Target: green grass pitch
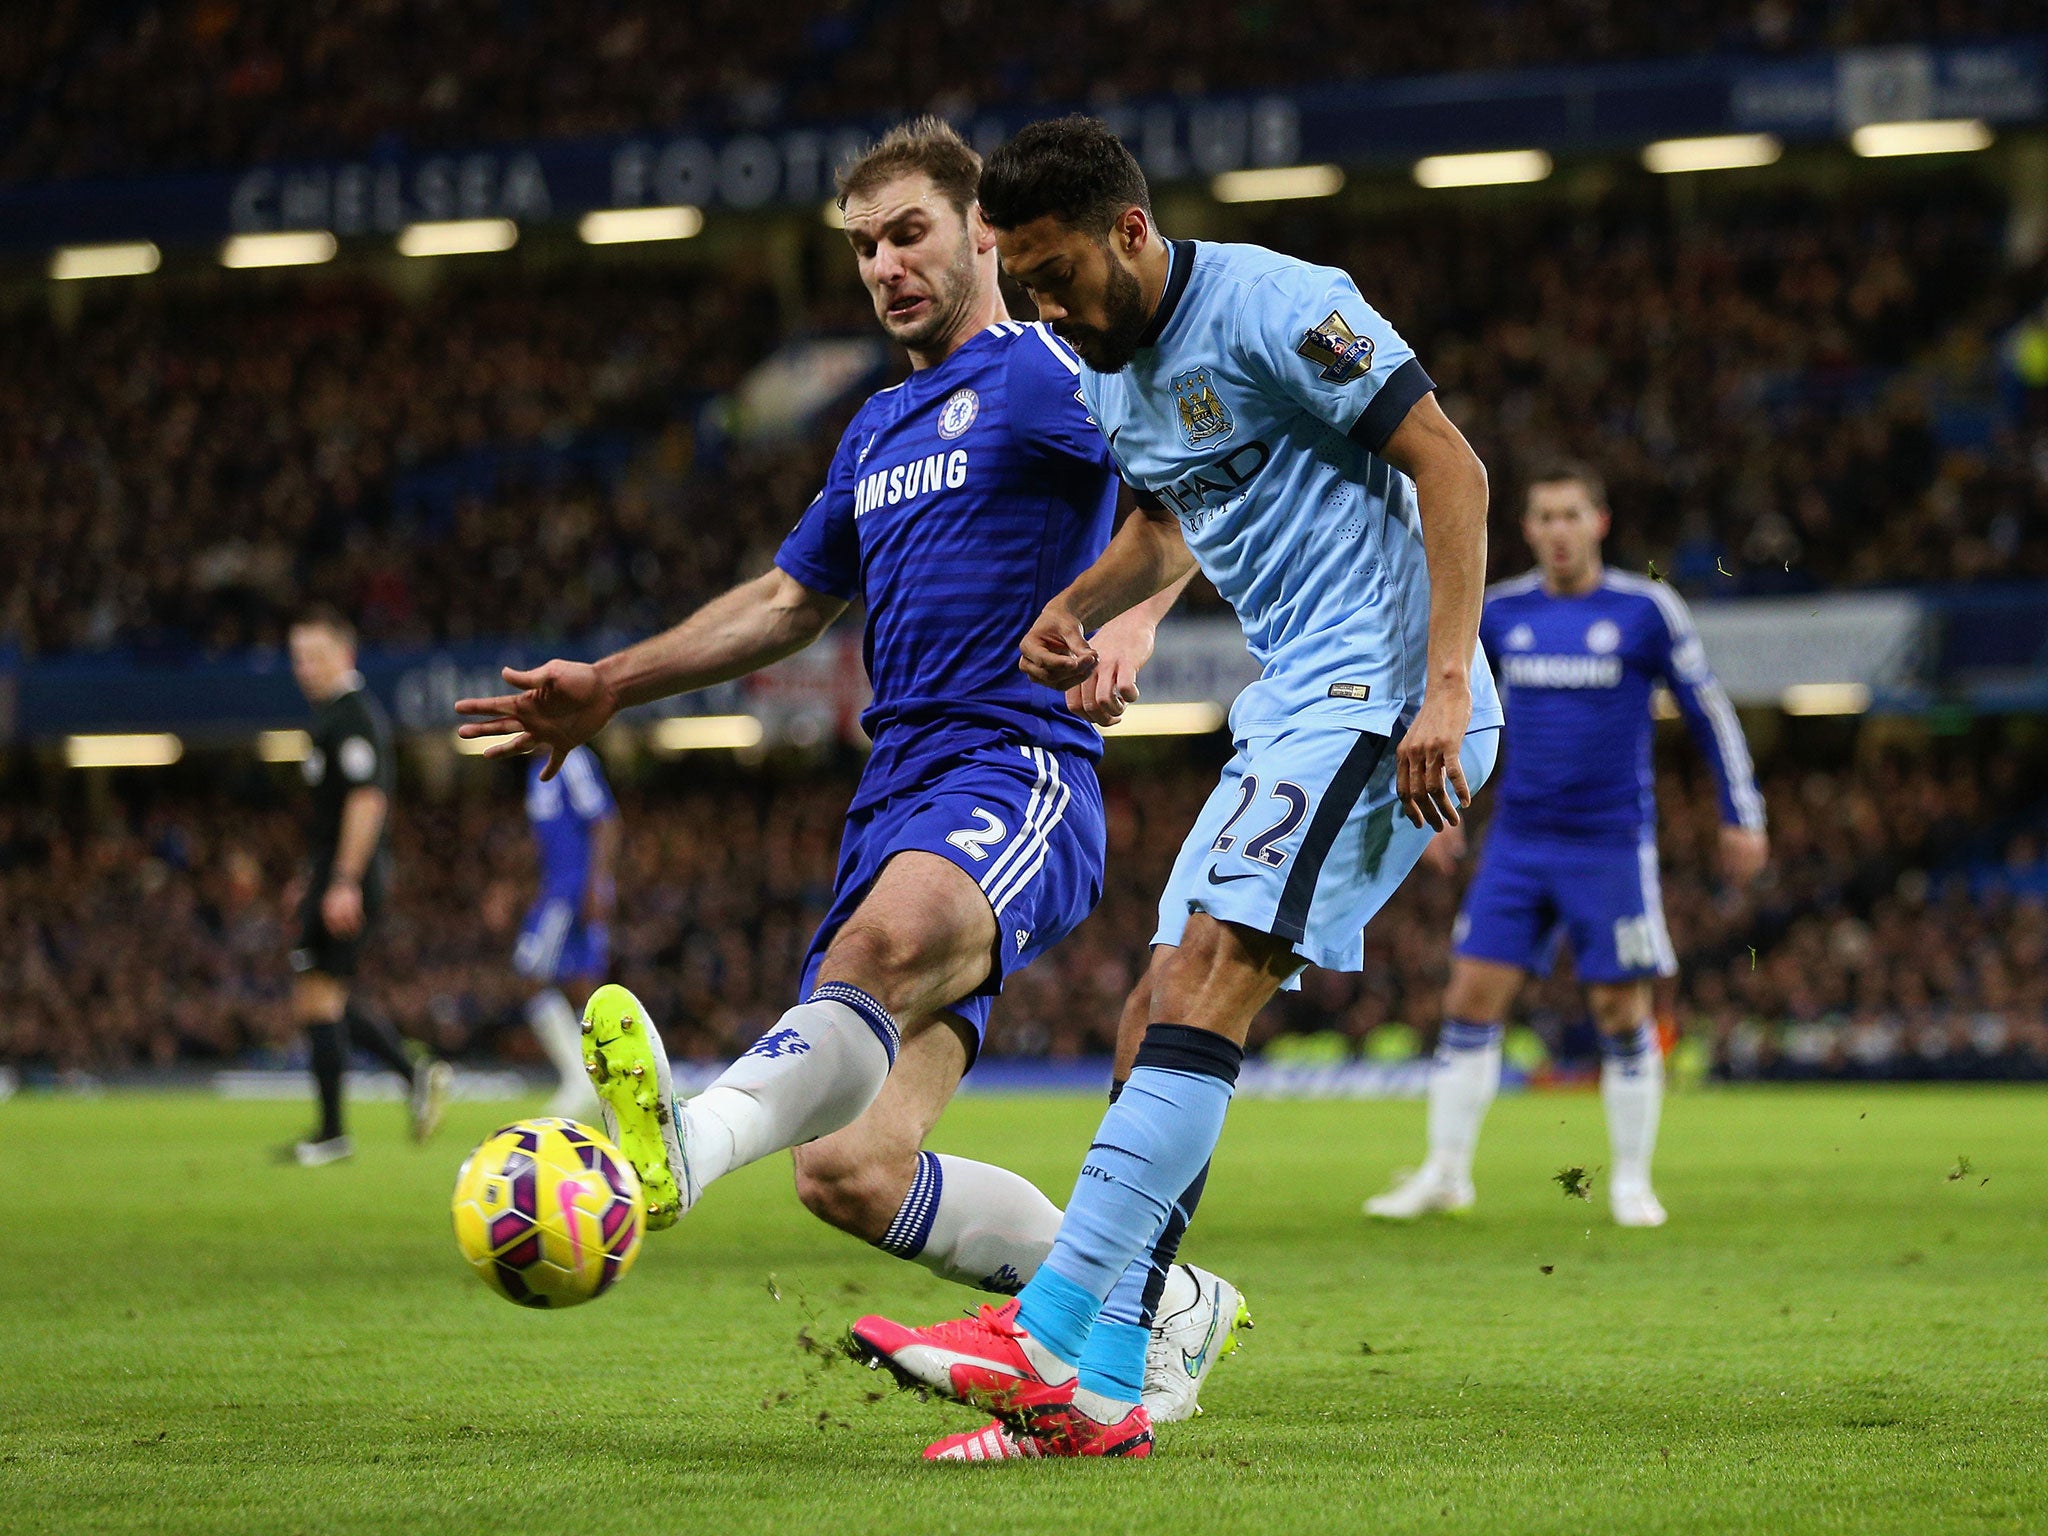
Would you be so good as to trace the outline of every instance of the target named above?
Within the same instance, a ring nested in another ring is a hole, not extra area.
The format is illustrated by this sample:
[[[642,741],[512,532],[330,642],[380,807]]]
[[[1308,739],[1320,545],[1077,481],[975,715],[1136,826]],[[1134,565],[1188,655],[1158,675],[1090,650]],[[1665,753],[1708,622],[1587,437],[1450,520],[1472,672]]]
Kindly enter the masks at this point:
[[[1366,1223],[1358,1205],[1420,1141],[1418,1105],[1242,1102],[1235,1109],[1188,1254],[1245,1286],[1259,1326],[1210,1380],[1206,1419],[1164,1429],[1151,1463],[921,1465],[924,1442],[974,1421],[799,1341],[832,1339],[865,1309],[933,1321],[971,1297],[824,1228],[800,1211],[780,1159],[731,1178],[676,1230],[651,1238],[634,1273],[601,1302],[564,1314],[524,1313],[485,1292],[454,1254],[446,1202],[460,1156],[511,1107],[463,1105],[432,1149],[403,1144],[395,1105],[360,1107],[354,1163],[310,1172],[266,1163],[267,1148],[301,1126],[303,1107],[164,1095],[16,1099],[0,1113],[0,1530],[26,1532],[568,1533],[1142,1532],[1956,1532],[2048,1531],[2048,1097],[2038,1090],[1849,1089],[1694,1093],[1669,1103],[1659,1183],[1673,1222],[1659,1233],[1614,1230],[1597,1171],[1592,1204],[1564,1197],[1557,1170],[1606,1160],[1593,1095],[1517,1095],[1493,1110],[1472,1217],[1398,1229]],[[984,1098],[955,1107],[939,1146],[1002,1160],[1064,1195],[1100,1105],[1087,1099]]]

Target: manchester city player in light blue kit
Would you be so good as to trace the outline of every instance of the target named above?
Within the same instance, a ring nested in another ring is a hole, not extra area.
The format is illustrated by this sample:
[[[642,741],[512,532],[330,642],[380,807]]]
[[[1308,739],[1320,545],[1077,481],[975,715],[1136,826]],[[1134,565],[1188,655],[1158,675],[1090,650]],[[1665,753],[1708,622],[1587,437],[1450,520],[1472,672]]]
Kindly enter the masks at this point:
[[[1080,924],[1100,895],[1105,832],[1096,772],[1102,723],[1121,714],[1173,591],[1140,593],[1100,645],[1110,665],[1065,695],[1017,670],[1015,643],[1043,605],[1103,552],[1118,492],[1108,452],[1078,399],[1079,359],[1042,326],[1011,321],[999,290],[994,236],[973,206],[980,160],[945,124],[928,120],[894,131],[841,177],[845,229],[881,325],[911,355],[912,376],[863,404],[844,434],[822,489],[763,576],[733,589],[669,631],[590,665],[559,660],[504,676],[519,693],[460,702],[466,736],[502,736],[492,752],[546,752],[548,778],[621,708],[733,679],[804,648],[857,598],[866,604],[866,660],[874,698],[862,721],[874,745],[848,813],[833,901],[804,964],[800,1001],[707,1090],[679,1102],[653,1020],[623,987],[600,987],[584,1012],[584,1053],[614,1133],[648,1189],[650,1229],[670,1226],[727,1172],[792,1147],[800,1198],[821,1218],[954,1281],[1009,1294],[1034,1275],[1059,1230],[1060,1211],[1025,1178],[921,1145],[973,1061],[1001,982]],[[1181,1264],[1147,1316],[1160,1319],[1149,1398],[1169,1418],[1192,1416],[1201,1376],[1226,1349],[1243,1301],[1228,1284]]]
[[[559,774],[547,776],[543,760],[532,761],[524,804],[539,867],[539,892],[523,923],[512,959],[517,973],[542,988],[527,1004],[527,1019],[559,1075],[550,1114],[589,1121],[599,1113],[598,1100],[583,1069],[578,1014],[595,986],[603,981],[609,962],[609,924],[614,902],[619,826],[617,810],[597,754],[588,747],[578,747],[564,759]]]
[[[1651,692],[1667,685],[1716,779],[1722,818],[1723,871],[1738,884],[1753,878],[1767,858],[1764,809],[1736,713],[1710,671],[1684,602],[1662,582],[1605,568],[1599,549],[1610,523],[1601,478],[1584,465],[1561,464],[1532,478],[1522,527],[1540,568],[1489,591],[1481,637],[1501,676],[1510,720],[1507,757],[1482,858],[1457,923],[1454,965],[1429,1093],[1427,1162],[1415,1174],[1365,1205],[1370,1214],[1399,1220],[1473,1204],[1472,1164],[1480,1127],[1499,1085],[1502,1020],[1530,970],[1547,969],[1558,942],[1568,940],[1603,1045],[1602,1092],[1613,1155],[1607,1188],[1612,1215],[1623,1226],[1659,1226],[1666,1218],[1650,1179],[1663,1090],[1662,1056],[1652,1020],[1652,978],[1674,975],[1677,965],[1662,911],[1656,831]],[[1451,828],[1431,852],[1449,862],[1461,852],[1460,832]]]
[[[1439,407],[1422,363],[1344,274],[1250,246],[1167,241],[1155,227],[1140,167],[1102,123],[1073,118],[1030,126],[990,158],[980,191],[1007,272],[1030,292],[1043,319],[1082,356],[1082,394],[1140,502],[1099,561],[1052,600],[1022,641],[1025,672],[1055,686],[1071,685],[1100,663],[1088,631],[1199,566],[1236,610],[1261,673],[1231,711],[1235,754],[1184,846],[1162,901],[1153,963],[1139,991],[1130,1070],[1087,1156],[1053,1251],[1014,1304],[927,1329],[866,1317],[852,1327],[853,1346],[906,1381],[996,1414],[1024,1454],[1147,1455],[1152,1443],[1140,1389],[1146,1338],[1141,1319],[1157,1241],[1183,1219],[1219,1135],[1253,1015],[1308,964],[1361,970],[1364,927],[1493,767],[1502,715],[1478,641],[1488,497],[1484,467]]]

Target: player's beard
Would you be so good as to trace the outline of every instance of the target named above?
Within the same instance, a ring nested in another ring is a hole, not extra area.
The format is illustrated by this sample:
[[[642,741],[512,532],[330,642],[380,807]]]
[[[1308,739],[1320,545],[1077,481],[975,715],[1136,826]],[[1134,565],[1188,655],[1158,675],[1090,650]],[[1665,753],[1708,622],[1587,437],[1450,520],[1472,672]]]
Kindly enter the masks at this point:
[[[956,256],[930,284],[930,309],[926,317],[908,329],[891,329],[890,333],[897,342],[913,352],[935,350],[954,333],[973,304],[976,278],[974,249],[969,234],[964,227]]]
[[[1134,359],[1151,319],[1144,306],[1142,288],[1136,276],[1110,256],[1104,294],[1105,325],[1098,328],[1065,321],[1054,323],[1051,329],[1069,343],[1089,367],[1100,374],[1120,371]]]

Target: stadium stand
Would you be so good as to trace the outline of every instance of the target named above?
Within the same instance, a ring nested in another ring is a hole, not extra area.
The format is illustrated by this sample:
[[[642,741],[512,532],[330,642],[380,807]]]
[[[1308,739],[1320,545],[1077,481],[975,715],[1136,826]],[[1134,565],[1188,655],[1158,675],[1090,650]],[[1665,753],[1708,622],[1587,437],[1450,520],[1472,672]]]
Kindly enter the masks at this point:
[[[1905,41],[1961,41],[2040,30],[2039,8],[2022,0],[1773,0],[1737,8],[1703,1],[1647,6],[1624,0],[1460,0],[1419,11],[1396,0],[1223,6],[1194,26],[1160,26],[1157,10],[1133,0],[1073,0],[1023,9],[977,0],[701,0],[684,14],[646,0],[570,5],[558,0],[398,0],[279,9],[238,0],[148,0],[105,6],[30,0],[0,17],[0,99],[17,103],[0,121],[0,180],[14,181],[237,165],[410,147],[611,134],[684,122],[727,127],[1004,104],[1101,103],[1150,95],[1300,86],[1322,80],[1725,52],[1770,55]]]
[[[1750,892],[1730,891],[1711,872],[1716,806],[1703,775],[1667,772],[1661,787],[1667,904],[1684,974],[1665,1002],[1675,1020],[1712,1047],[1717,1070],[1743,1078],[2048,1076],[2048,778],[2039,755],[1956,743],[1946,751],[1886,752],[1829,772],[1790,758],[1764,776],[1777,847],[1772,875]],[[0,1059],[48,1073],[229,1060],[281,1050],[291,1035],[284,999],[294,816],[267,781],[252,779],[227,789],[151,788],[146,780],[95,808],[57,799],[0,805]],[[705,1060],[735,1054],[777,1017],[791,994],[810,929],[825,906],[850,777],[843,773],[749,774],[727,769],[675,774],[622,797],[628,827],[615,931],[617,974],[658,1012],[677,1052]],[[507,963],[532,876],[513,780],[499,777],[495,792],[403,805],[396,836],[406,855],[374,982],[391,1011],[444,1048],[476,1058],[532,1050],[519,1018],[526,991]],[[1107,776],[1111,855],[1104,903],[1076,936],[1014,981],[996,1009],[991,1054],[1068,1057],[1104,1051],[1152,928],[1156,894],[1211,776],[1185,761],[1142,768],[1114,758]],[[1253,1035],[1337,1031],[1352,1050],[1427,1037],[1434,1026],[1460,884],[1422,869],[1370,932],[1367,974],[1312,973],[1304,992],[1275,1002]],[[1532,994],[1531,1018],[1553,1053],[1591,1052],[1567,971]]]
[[[183,266],[142,284],[0,285],[0,641],[0,666],[59,657],[164,661],[278,651],[285,617],[312,598],[338,602],[384,650],[516,636],[569,649],[656,628],[765,562],[815,489],[845,405],[795,442],[749,443],[730,408],[748,374],[794,342],[872,333],[841,242],[805,208],[781,213],[775,253],[731,236],[610,262],[538,227],[505,257],[401,277],[364,243],[330,267],[266,279]],[[1256,240],[1347,268],[1413,342],[1495,477],[1494,575],[1523,567],[1514,489],[1532,463],[1566,451],[1606,470],[1618,519],[1609,558],[1706,597],[2048,579],[2048,270],[2012,169],[1987,156],[1676,187],[1620,162],[1584,166],[1541,192],[1433,200],[1387,178],[1328,201],[1223,207],[1171,189],[1193,233]],[[1768,0],[1753,6],[1526,0],[1229,6],[1197,26],[1160,27],[1156,6],[1059,0],[1023,13],[975,0],[708,0],[684,24],[647,0],[328,0],[288,12],[235,0],[33,0],[0,13],[0,184],[24,184],[697,126],[723,132],[881,119],[914,110],[1112,102],[1475,69],[2007,38],[2042,26],[2021,0]],[[1783,736],[1763,753],[1776,856],[1764,884],[1733,893],[1711,874],[1712,800],[1688,768],[1664,784],[1665,891],[1686,973],[1669,1007],[1728,1076],[1999,1076],[2048,1072],[2048,774],[2020,719],[1886,753],[1870,730]],[[0,1060],[51,1073],[257,1057],[280,1048],[292,811],[278,784],[247,762],[76,788],[20,751],[0,764]],[[849,776],[768,768],[669,768],[630,788],[618,965],[697,1058],[732,1053],[781,1011],[826,891]],[[394,1011],[472,1058],[525,1048],[507,955],[528,879],[512,786],[467,773],[456,797],[402,799],[403,878],[378,986]],[[1111,886],[1095,919],[1002,1002],[989,1049],[1024,1056],[1097,1052],[1151,932],[1153,896],[1206,784],[1201,743],[1113,761]],[[1376,926],[1365,977],[1317,976],[1269,1010],[1257,1039],[1323,1033],[1368,1052],[1429,1037],[1457,883],[1422,873]],[[1534,1018],[1554,1054],[1588,1044],[1564,979],[1533,994]],[[2025,627],[2001,663],[2038,673],[2037,637]]]
[[[244,292],[237,284],[159,285],[95,298],[75,324],[24,306],[0,316],[0,347],[23,363],[0,380],[0,538],[24,556],[0,573],[0,642],[35,655],[129,644],[176,652],[277,644],[279,616],[310,595],[342,602],[379,644],[427,643],[505,632],[579,636],[600,625],[649,630],[764,563],[814,490],[837,425],[829,420],[803,443],[754,450],[728,441],[706,408],[786,338],[854,325],[837,238],[820,229],[808,287],[794,302],[741,262],[509,272],[457,280],[419,304],[351,276]],[[1607,467],[1618,517],[1614,559],[1710,594],[2048,576],[2048,380],[2016,372],[2010,340],[2041,299],[2043,272],[1999,267],[2002,203],[1961,178],[1824,199],[1790,189],[1697,219],[1626,188],[1588,207],[1421,212],[1390,225],[1329,209],[1254,218],[1243,233],[1349,268],[1411,337],[1504,489],[1533,461],[1563,449]],[[1497,506],[1496,575],[1520,564],[1510,495]]]

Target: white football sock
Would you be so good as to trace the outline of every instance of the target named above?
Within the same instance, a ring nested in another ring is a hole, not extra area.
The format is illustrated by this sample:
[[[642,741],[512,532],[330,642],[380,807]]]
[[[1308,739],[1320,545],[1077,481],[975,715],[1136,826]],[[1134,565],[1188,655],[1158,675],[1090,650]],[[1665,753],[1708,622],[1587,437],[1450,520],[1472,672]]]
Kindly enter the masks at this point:
[[[894,1061],[895,1025],[873,999],[844,984],[827,983],[806,1003],[793,1008],[706,1090],[682,1104],[681,1121],[692,1181],[698,1190],[734,1169],[840,1129],[860,1115],[878,1094]]]
[[[1613,1162],[1611,1181],[1613,1185],[1648,1184],[1660,1117],[1664,1080],[1663,1058],[1652,1027],[1646,1022],[1629,1036],[1604,1038],[1601,1088]]]
[[[1030,1182],[1004,1169],[961,1157],[921,1152],[912,1186],[886,1234],[874,1246],[916,1262],[942,1278],[1000,1294],[1016,1294],[1035,1272],[1058,1235],[1063,1213]]]
[[[560,989],[549,988],[530,999],[525,1010],[527,1021],[557,1073],[560,1090],[590,1092],[582,1059],[579,1019]]]
[[[1446,1019],[1443,1025],[1428,1084],[1428,1168],[1435,1174],[1459,1184],[1470,1183],[1477,1144],[1485,1116],[1498,1091],[1502,1063],[1501,1026]]]

